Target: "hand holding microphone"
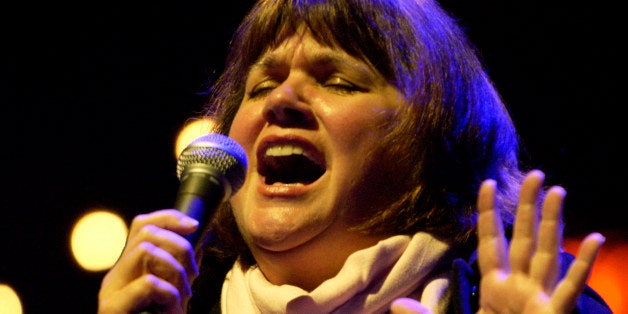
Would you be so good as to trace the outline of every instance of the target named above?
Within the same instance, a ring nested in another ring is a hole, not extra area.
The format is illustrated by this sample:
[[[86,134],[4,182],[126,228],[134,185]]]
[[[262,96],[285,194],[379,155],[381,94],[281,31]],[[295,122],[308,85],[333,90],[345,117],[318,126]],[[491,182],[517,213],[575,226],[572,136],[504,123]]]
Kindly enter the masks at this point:
[[[195,248],[201,243],[205,228],[220,205],[242,186],[248,166],[245,151],[237,142],[222,134],[210,133],[196,138],[182,151],[177,163],[177,174],[180,184],[174,206],[175,210],[161,210],[136,217],[131,225],[127,244],[116,264],[105,276],[99,293],[98,314],[128,312],[139,309],[141,313],[156,313],[165,308],[174,309],[186,303],[185,299],[189,297],[191,281],[197,272],[193,253],[187,249],[182,236]],[[194,225],[185,222],[185,215],[193,218],[200,223],[193,233]]]
[[[248,165],[244,149],[236,142],[227,136],[217,133],[209,133],[193,140],[180,154],[177,164],[177,175],[180,181],[180,185],[175,203],[174,208],[195,219],[199,222],[199,228],[193,233],[185,237],[195,249],[201,243],[204,229],[219,206],[241,187],[244,181]]]

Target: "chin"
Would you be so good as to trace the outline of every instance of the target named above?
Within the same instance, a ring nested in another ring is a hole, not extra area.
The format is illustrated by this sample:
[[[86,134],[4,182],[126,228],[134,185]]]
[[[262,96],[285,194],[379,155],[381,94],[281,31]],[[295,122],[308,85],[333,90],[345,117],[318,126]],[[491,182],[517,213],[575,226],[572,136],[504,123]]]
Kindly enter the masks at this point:
[[[311,229],[308,233],[298,230],[292,230],[281,229],[277,230],[265,230],[265,232],[255,235],[249,235],[251,238],[251,243],[262,250],[274,252],[285,252],[302,246],[318,236],[319,232],[313,233]]]

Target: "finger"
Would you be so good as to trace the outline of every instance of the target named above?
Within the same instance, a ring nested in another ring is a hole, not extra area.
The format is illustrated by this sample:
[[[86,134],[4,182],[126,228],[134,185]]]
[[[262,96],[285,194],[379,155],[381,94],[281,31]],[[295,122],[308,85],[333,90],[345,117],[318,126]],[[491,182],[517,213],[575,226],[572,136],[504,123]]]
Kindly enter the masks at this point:
[[[191,282],[190,277],[194,277],[196,275],[190,275],[186,267],[184,266],[168,252],[148,242],[144,242],[138,248],[137,253],[143,257],[143,269],[145,269],[144,273],[152,274],[176,287],[180,294],[185,297],[191,296]]]
[[[482,274],[486,274],[493,270],[504,270],[509,271],[507,251],[507,246],[499,211],[494,205],[494,199],[496,184],[494,180],[489,179],[484,181],[480,188],[478,198],[478,210],[479,214],[478,221],[478,261],[480,270]]]
[[[198,267],[192,256],[191,245],[181,238],[180,240],[185,248],[172,244],[172,243],[157,236],[153,236],[152,232],[146,231],[135,237],[146,240],[133,245],[133,249],[128,250],[124,255],[122,255],[116,264],[105,276],[103,283],[103,289],[114,290],[120,289],[129,283],[146,274],[154,274],[163,279],[171,282],[181,290],[183,294],[187,293],[189,283],[198,275]],[[170,233],[177,237],[181,237],[171,232],[152,226],[146,226],[142,229],[147,230],[155,229],[159,230],[163,233]],[[164,249],[163,247],[168,247],[170,251]],[[180,253],[171,253],[176,250]]]
[[[108,273],[107,273],[103,282],[103,288],[111,291],[121,289],[128,284],[147,274],[152,274],[164,280],[169,282],[179,290],[182,295],[187,295],[191,293],[190,288],[190,283],[197,274],[191,274],[190,267],[185,267],[168,252],[160,248],[149,242],[141,242],[134,250],[129,252],[119,264]]]
[[[582,241],[577,257],[570,266],[566,275],[558,285],[551,299],[552,306],[560,312],[564,313],[571,312],[574,307],[578,297],[583,290],[597,256],[605,240],[604,236],[598,233],[591,233]]]
[[[556,284],[558,278],[559,268],[558,260],[559,250],[562,244],[562,234],[563,230],[561,220],[562,215],[563,201],[566,194],[565,190],[560,187],[556,186],[549,189],[543,204],[542,215],[539,230],[539,234],[538,247],[532,259],[532,265],[530,275],[532,279],[541,284],[547,294],[551,294]]]
[[[181,312],[182,303],[182,299],[177,289],[170,283],[150,273],[135,280],[107,299],[101,299],[99,302],[99,313],[135,313],[149,309],[160,309],[154,313],[172,313]]]
[[[146,225],[153,225],[184,235],[192,234],[199,226],[196,220],[175,209],[164,209],[145,214],[142,214],[135,216],[131,224],[129,232],[129,238],[131,238]]]
[[[515,222],[513,228],[513,235],[509,253],[512,271],[517,272],[528,273],[530,265],[530,261],[536,248],[538,223],[538,215],[537,200],[540,189],[544,181],[544,173],[538,170],[532,170],[526,177],[522,185],[520,195]]]
[[[183,236],[193,232],[199,227],[197,221],[174,209],[166,209],[136,216],[132,223],[126,245],[117,263],[122,262],[128,254],[127,252],[133,250],[142,242],[149,242],[169,252],[184,265],[189,266],[189,273],[191,277],[195,277],[198,273],[197,264],[191,261],[195,258],[193,249],[191,245]],[[127,261],[129,265],[122,271],[132,275],[138,276],[142,273],[133,272],[132,267],[139,261]]]
[[[192,278],[198,275],[198,268],[195,260],[194,249],[188,241],[179,234],[153,225],[145,225],[142,229],[129,243],[129,247],[136,247],[144,243],[149,243],[166,251],[183,265],[185,265],[188,272],[189,277]]]
[[[395,300],[391,303],[390,312],[392,314],[432,314],[432,312],[425,306],[419,302],[413,299],[409,298],[400,298]]]

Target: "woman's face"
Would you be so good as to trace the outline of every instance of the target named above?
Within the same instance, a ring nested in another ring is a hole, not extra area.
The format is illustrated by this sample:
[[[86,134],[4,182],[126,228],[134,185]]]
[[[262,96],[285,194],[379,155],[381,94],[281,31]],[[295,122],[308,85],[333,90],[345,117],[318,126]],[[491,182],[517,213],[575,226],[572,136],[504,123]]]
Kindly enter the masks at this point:
[[[244,97],[228,134],[243,146],[247,153],[249,168],[244,185],[231,199],[235,217],[243,237],[254,253],[257,248],[274,252],[290,250],[321,237],[345,242],[355,235],[346,230],[361,210],[372,208],[395,180],[386,171],[386,165],[395,162],[394,158],[370,158],[372,150],[382,152],[382,139],[398,108],[405,105],[402,94],[368,65],[338,49],[322,46],[306,32],[290,37],[275,49],[266,52],[251,69],[247,78]]]

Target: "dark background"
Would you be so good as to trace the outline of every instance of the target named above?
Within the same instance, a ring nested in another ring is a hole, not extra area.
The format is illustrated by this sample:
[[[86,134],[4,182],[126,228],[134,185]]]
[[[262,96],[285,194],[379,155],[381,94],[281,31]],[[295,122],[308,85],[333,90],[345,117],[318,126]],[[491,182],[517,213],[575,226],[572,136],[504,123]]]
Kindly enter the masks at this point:
[[[0,283],[10,284],[21,296],[26,313],[43,313],[52,310],[67,313],[95,313],[97,291],[103,274],[80,271],[71,256],[68,243],[72,223],[88,210],[102,206],[117,210],[128,222],[138,213],[171,206],[178,184],[175,172],[174,141],[184,122],[200,110],[206,83],[221,70],[229,37],[251,1],[230,1],[218,3],[211,1],[124,4],[87,2],[69,5],[62,3],[7,5],[0,11],[0,76],[1,150],[0,227]],[[577,237],[596,229],[625,240],[626,229],[622,219],[627,197],[626,169],[623,155],[626,131],[624,94],[625,84],[620,43],[626,40],[620,27],[619,10],[606,3],[581,5],[569,1],[538,4],[525,1],[447,1],[440,2],[456,15],[479,50],[489,72],[510,109],[526,149],[524,158],[548,173],[547,183],[564,185],[568,191],[565,214],[567,235]]]

